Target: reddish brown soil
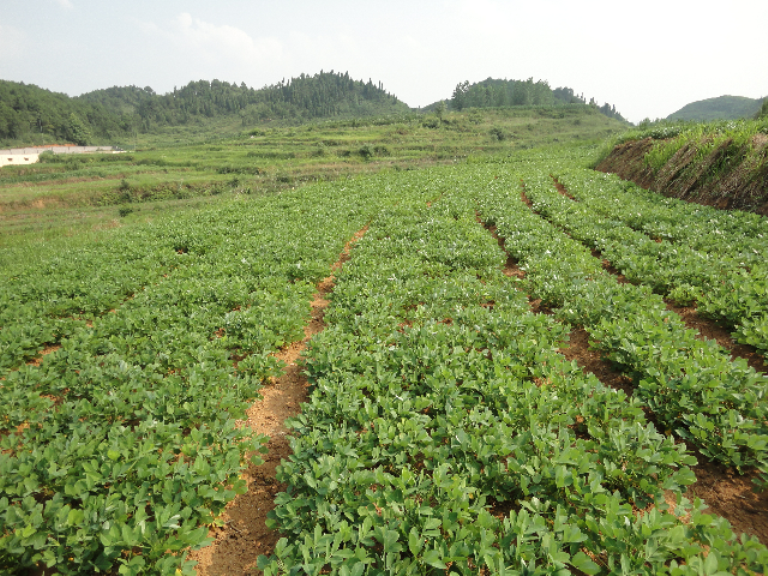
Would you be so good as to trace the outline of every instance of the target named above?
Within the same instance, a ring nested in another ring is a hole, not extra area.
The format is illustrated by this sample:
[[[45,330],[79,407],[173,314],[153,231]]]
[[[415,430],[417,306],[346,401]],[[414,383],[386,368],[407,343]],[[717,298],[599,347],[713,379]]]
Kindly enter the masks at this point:
[[[632,396],[634,389],[631,379],[614,369],[610,363],[602,358],[600,352],[590,348],[589,343],[589,335],[584,328],[579,327],[571,331],[569,338],[569,345],[558,350],[570,361],[575,360],[585,374],[592,373],[605,385],[615,389],[624,391],[627,396]]]
[[[523,189],[521,191],[521,200],[530,208],[532,208],[532,203],[529,199],[526,194],[523,185]]]
[[[500,247],[504,251],[507,256],[503,272],[508,277],[516,277],[521,279],[525,277],[525,271],[520,269],[516,260],[505,251],[505,240],[498,235],[496,225],[484,225],[485,229],[489,231]],[[476,213],[476,219],[478,223],[483,224],[479,213]]]
[[[48,355],[60,349],[62,347],[58,345],[50,345],[41,351],[38,356],[34,358],[27,362],[28,365],[39,366],[42,362],[44,356]]]
[[[615,268],[613,266],[610,261],[602,257],[602,253],[596,249],[591,249],[592,256],[601,261],[601,265],[604,270],[610,274],[616,277],[617,282],[621,284],[628,284],[629,282],[623,274]]]
[[[625,142],[616,146],[610,154],[595,168],[601,172],[615,173],[625,180],[630,180],[647,189],[669,196],[722,209],[737,209],[751,211],[768,216],[768,164],[766,160],[766,140],[762,138],[753,139],[753,151],[741,150],[736,155],[732,141],[723,142],[702,159],[699,145],[695,143],[684,145],[656,174],[645,162],[645,157],[659,141],[647,138],[643,140]],[[757,169],[752,165],[758,161]],[[723,165],[729,165],[724,171]]]
[[[191,554],[191,559],[198,561],[197,573],[201,575],[220,576],[248,574],[253,572],[258,556],[271,554],[280,535],[266,527],[267,514],[274,508],[274,496],[287,488],[276,481],[276,468],[283,458],[290,456],[291,450],[287,437],[288,431],[283,424],[286,419],[298,413],[302,402],[306,400],[307,383],[297,362],[309,339],[323,328],[323,311],[327,304],[321,287],[313,302],[313,319],[305,329],[305,340],[292,344],[277,356],[287,364],[285,373],[272,384],[261,391],[264,400],[256,402],[248,411],[248,418],[243,424],[257,432],[270,437],[264,464],[258,466],[250,465],[243,475],[248,487],[248,492],[240,496],[228,506],[222,518],[223,527],[212,529],[208,536],[216,539],[212,545]]]
[[[319,283],[312,305],[312,319],[305,329],[305,337],[302,341],[293,343],[277,356],[287,364],[284,374],[262,390],[263,400],[258,401],[247,411],[248,419],[241,424],[269,437],[264,464],[257,466],[251,465],[243,474],[249,490],[229,504],[221,518],[224,526],[210,530],[209,536],[215,540],[212,545],[190,554],[190,558],[198,562],[197,573],[201,576],[242,576],[262,573],[255,567],[259,555],[271,555],[280,536],[279,532],[266,528],[266,516],[275,506],[274,497],[287,486],[276,481],[276,469],[280,462],[292,454],[287,436],[289,432],[284,423],[286,419],[299,413],[301,403],[306,401],[308,384],[301,368],[299,360],[310,339],[324,329],[324,314],[329,302],[326,298],[333,290],[335,277],[331,275]],[[353,236],[332,268],[337,273],[348,259],[352,244],[361,238],[367,230],[367,226]]]
[[[576,201],[575,197],[573,197],[559,181],[557,178],[550,174],[554,182],[556,188],[560,194],[572,200]]]
[[[762,373],[768,374],[768,366],[764,358],[754,347],[734,342],[730,332],[713,321],[699,316],[695,305],[688,307],[677,306],[667,301],[667,309],[678,314],[688,328],[698,331],[700,340],[714,340],[721,346],[730,352],[732,359],[742,358],[755,370]]]
[[[752,480],[757,474],[753,472],[742,476],[717,464],[707,462],[705,458],[697,454],[699,464],[693,468],[697,479],[696,483],[689,487],[685,495],[689,499],[700,498],[709,506],[709,513],[718,515],[728,520],[736,534],[745,533],[756,537],[764,544],[768,544],[768,492],[754,493]]]

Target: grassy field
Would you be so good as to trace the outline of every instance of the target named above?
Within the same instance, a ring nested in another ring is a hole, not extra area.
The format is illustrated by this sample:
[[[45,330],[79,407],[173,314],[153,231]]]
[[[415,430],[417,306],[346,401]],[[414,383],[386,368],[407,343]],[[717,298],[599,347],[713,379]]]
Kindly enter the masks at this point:
[[[306,182],[326,181],[368,173],[404,170],[436,164],[450,164],[472,157],[509,154],[514,151],[545,144],[594,142],[623,131],[626,126],[583,105],[553,109],[532,108],[476,110],[438,115],[423,115],[321,122],[298,126],[264,126],[235,133],[236,126],[222,127],[226,136],[213,136],[188,127],[139,137],[124,154],[45,158],[41,163],[31,166],[3,168],[0,172],[0,247],[12,247],[78,235],[152,220],[161,212],[190,210],[236,195],[264,195],[292,189]]]

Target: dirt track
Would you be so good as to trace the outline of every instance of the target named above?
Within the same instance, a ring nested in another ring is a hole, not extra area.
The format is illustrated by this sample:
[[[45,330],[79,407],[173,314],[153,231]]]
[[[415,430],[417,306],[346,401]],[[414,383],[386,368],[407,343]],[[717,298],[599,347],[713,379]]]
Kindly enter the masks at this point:
[[[304,328],[305,339],[290,345],[277,356],[286,363],[285,373],[261,391],[263,399],[254,403],[248,411],[248,419],[241,424],[269,437],[264,465],[249,467],[243,475],[249,490],[230,503],[222,517],[223,527],[211,529],[209,536],[214,539],[213,544],[190,555],[191,559],[198,562],[197,573],[201,576],[237,576],[261,573],[255,566],[259,555],[271,555],[281,535],[266,526],[267,514],[275,508],[274,497],[287,488],[276,480],[276,470],[281,461],[292,454],[285,420],[296,415],[307,398],[308,383],[302,371],[300,358],[312,337],[325,329],[324,314],[329,302],[327,298],[334,289],[335,275],[349,258],[351,247],[368,231],[366,226],[348,242],[336,263],[331,267],[332,275],[319,282],[312,304],[312,319]]]

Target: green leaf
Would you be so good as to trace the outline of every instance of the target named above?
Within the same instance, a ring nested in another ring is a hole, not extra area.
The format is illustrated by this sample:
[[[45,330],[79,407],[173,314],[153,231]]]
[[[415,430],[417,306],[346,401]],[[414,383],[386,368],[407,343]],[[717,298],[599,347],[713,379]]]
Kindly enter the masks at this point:
[[[423,541],[415,527],[410,530],[408,544],[410,552],[413,556],[417,556],[421,551],[423,547]]]
[[[442,558],[440,554],[437,550],[429,550],[424,554],[423,559],[424,562],[433,567],[440,569],[447,569],[447,566],[442,562]]]
[[[584,552],[581,551],[571,558],[570,564],[579,570],[591,576],[600,573],[600,567],[587,556]]]

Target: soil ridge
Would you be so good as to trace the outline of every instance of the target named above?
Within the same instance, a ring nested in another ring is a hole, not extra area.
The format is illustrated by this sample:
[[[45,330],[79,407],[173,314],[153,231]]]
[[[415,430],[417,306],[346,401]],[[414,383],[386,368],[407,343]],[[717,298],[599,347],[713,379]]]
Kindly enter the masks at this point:
[[[656,172],[645,160],[647,154],[661,141],[649,137],[639,140],[632,140],[616,145],[607,157],[598,163],[595,169],[607,173],[613,173],[642,187],[666,196],[726,210],[738,209],[768,216],[768,139],[759,135],[752,139],[752,145],[755,151],[736,150],[732,139],[725,140],[702,158],[699,144],[695,142],[684,145]],[[762,158],[757,169],[752,165],[756,158]]]
[[[262,400],[255,402],[247,412],[247,420],[238,423],[269,437],[264,463],[258,466],[250,465],[243,475],[249,490],[229,504],[221,518],[224,526],[212,528],[208,535],[215,540],[211,545],[191,553],[189,558],[198,562],[196,569],[199,576],[237,576],[262,573],[255,567],[259,555],[271,556],[280,537],[280,533],[266,526],[267,515],[275,506],[274,500],[278,493],[285,491],[287,487],[276,480],[276,469],[284,458],[288,458],[292,453],[288,437],[289,433],[284,421],[300,413],[300,405],[307,400],[308,384],[299,359],[313,336],[323,331],[325,310],[330,303],[328,299],[335,286],[336,276],[350,256],[351,247],[369,230],[367,224],[348,241],[338,259],[331,267],[331,275],[319,282],[311,304],[313,315],[304,330],[305,338],[289,345],[276,356],[287,364],[283,374],[261,390]]]

